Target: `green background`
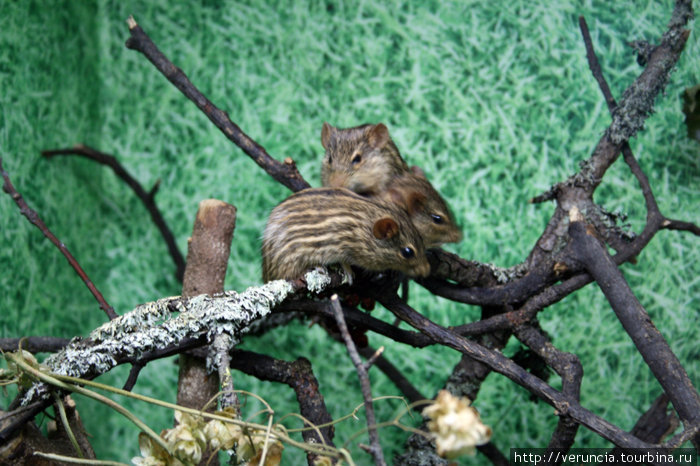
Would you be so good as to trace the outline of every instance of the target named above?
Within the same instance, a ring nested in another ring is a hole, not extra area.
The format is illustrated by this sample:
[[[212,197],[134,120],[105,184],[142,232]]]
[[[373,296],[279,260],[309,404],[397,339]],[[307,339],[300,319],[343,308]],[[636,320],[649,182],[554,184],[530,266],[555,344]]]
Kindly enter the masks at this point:
[[[41,159],[39,151],[82,143],[116,156],[147,189],[161,179],[157,201],[184,254],[199,200],[213,197],[235,204],[239,211],[225,288],[239,290],[260,283],[260,237],[268,211],[289,194],[230,142],[139,53],[125,49],[130,13],[164,52],[210,100],[277,159],[293,157],[306,180],[318,186],[321,155],[320,132],[323,121],[342,127],[384,121],[407,162],[421,166],[452,207],[464,230],[464,241],[446,248],[468,259],[509,267],[525,259],[553,211],[552,204],[532,205],[526,201],[577,170],[578,162],[588,157],[611,118],[588,68],[576,18],[585,15],[605,74],[616,97],[641,71],[627,40],[658,40],[670,16],[672,1],[617,2],[520,0],[481,2],[267,2],[206,1],[201,3],[156,1],[3,2],[0,18],[0,156],[16,187],[75,256],[111,305],[121,314],[140,303],[180,293],[165,245],[141,203],[108,169],[77,158]],[[103,313],[55,247],[21,216],[9,195],[0,196],[0,337],[85,335],[105,320]],[[542,324],[560,349],[578,354],[584,366],[582,405],[628,431],[661,391],[598,289],[591,285],[541,314]],[[679,93],[700,82],[698,31],[695,26],[676,70],[642,133],[630,142],[650,180],[664,215],[700,223],[700,146],[686,137]],[[634,264],[622,267],[633,289],[698,386],[700,382],[698,241],[688,233],[661,231]],[[244,347],[287,359],[310,358],[333,418],[347,414],[362,401],[356,374],[344,350],[315,325],[295,324],[258,339],[246,339]],[[557,419],[549,405],[530,402],[528,393],[497,374],[488,378],[474,404],[494,431],[493,441],[507,456],[509,447],[545,447]],[[388,347],[385,353],[428,398],[441,387],[459,355],[442,347],[414,350],[370,334],[371,345]],[[137,429],[117,415],[78,396],[78,406],[100,458],[125,461],[138,454]],[[627,212],[632,230],[641,231],[645,214],[637,184],[622,161],[611,167],[594,197],[609,210]],[[476,319],[480,310],[433,297],[414,284],[411,304],[440,324],[456,325]],[[141,376],[135,391],[173,401],[178,373],[172,359],[151,363]],[[236,386],[262,395],[280,415],[297,409],[292,390],[236,374]],[[172,412],[124,401],[157,431],[172,425]],[[386,455],[401,451],[405,433],[389,427],[381,432]],[[365,425],[362,418],[337,425],[335,442],[339,446]],[[399,393],[375,368],[371,373],[374,396]],[[388,420],[402,409],[397,401],[377,402],[379,420]],[[582,428],[575,446],[605,447],[608,443]],[[100,380],[122,386],[129,368],[119,368]],[[288,447],[282,464],[299,464],[304,456]],[[369,464],[370,457],[352,446],[357,464]],[[460,460],[464,464],[487,464],[480,456]],[[513,342],[503,351],[511,356],[519,345]],[[374,310],[374,316],[391,319],[384,310]]]

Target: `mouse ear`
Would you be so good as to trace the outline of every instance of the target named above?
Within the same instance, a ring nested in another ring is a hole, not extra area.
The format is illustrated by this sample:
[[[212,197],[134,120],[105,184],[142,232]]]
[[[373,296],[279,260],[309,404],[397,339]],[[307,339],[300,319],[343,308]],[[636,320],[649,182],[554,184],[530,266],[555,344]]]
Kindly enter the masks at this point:
[[[406,205],[406,201],[404,197],[399,189],[392,188],[388,188],[386,192],[388,197],[393,203],[403,207]]]
[[[406,200],[406,204],[405,208],[412,215],[424,209],[426,197],[424,194],[417,191],[412,191],[407,194]]]
[[[414,165],[410,167],[413,174],[420,177],[425,178],[426,178],[424,171],[419,167],[415,165]]]
[[[373,229],[373,234],[375,238],[383,240],[391,238],[398,234],[399,230],[398,224],[391,218],[386,217],[380,219],[375,222]]]
[[[321,135],[321,139],[322,145],[324,149],[328,149],[329,143],[335,128],[326,122],[324,122],[323,125]]]
[[[370,145],[375,148],[382,148],[389,142],[390,138],[388,130],[386,126],[382,123],[378,123],[370,128],[367,134],[368,141]]]

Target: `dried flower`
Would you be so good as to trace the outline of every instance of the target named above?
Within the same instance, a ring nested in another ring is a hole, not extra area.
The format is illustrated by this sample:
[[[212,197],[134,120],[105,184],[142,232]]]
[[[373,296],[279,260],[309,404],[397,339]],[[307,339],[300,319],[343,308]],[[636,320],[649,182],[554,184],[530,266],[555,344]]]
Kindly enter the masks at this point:
[[[284,447],[280,441],[269,438],[265,432],[260,431],[256,431],[251,433],[244,433],[241,437],[236,449],[239,458],[248,461],[248,465],[253,466],[261,466],[262,452],[267,438],[267,451],[264,466],[276,466],[280,464],[281,460],[282,451]]]
[[[244,431],[240,426],[233,423],[216,420],[212,420],[205,423],[201,416],[195,416],[179,411],[175,411],[175,415],[178,425],[161,433],[161,437],[165,440],[171,453],[165,450],[144,433],[139,434],[139,441],[142,457],[133,458],[132,462],[138,466],[174,466],[193,465],[200,462],[204,451],[208,444],[212,449],[235,450],[237,459],[249,466],[278,466],[281,461],[282,451],[284,447],[280,441],[269,437],[265,432],[257,430]],[[264,465],[261,463],[263,449],[267,439],[267,451]],[[224,416],[234,418],[231,412],[225,410],[215,413]]]
[[[478,412],[472,407],[468,398],[457,398],[445,390],[441,390],[434,403],[423,410],[423,415],[431,419],[427,425],[435,440],[438,454],[443,457],[453,459],[464,454],[474,454],[474,447],[486,443],[491,439],[492,430],[481,422]]]
[[[207,439],[209,444],[212,449],[219,449],[228,450],[233,448],[236,443],[238,443],[242,435],[242,429],[237,425],[217,420],[210,420],[205,426],[203,432]]]
[[[139,466],[182,466],[181,462],[174,458],[148,435],[142,432],[141,432],[138,437],[140,450],[142,456],[132,458],[132,464]]]
[[[199,463],[202,457],[202,453],[207,443],[206,437],[202,429],[203,423],[200,417],[187,414],[180,411],[175,411],[175,418],[178,423],[177,426],[166,431],[163,437],[170,447],[174,455],[181,460],[186,462]]]

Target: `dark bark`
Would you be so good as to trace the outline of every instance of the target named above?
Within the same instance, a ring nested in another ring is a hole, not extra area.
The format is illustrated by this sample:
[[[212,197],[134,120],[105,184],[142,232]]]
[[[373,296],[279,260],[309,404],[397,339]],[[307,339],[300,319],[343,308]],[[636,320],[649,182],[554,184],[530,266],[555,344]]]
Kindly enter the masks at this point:
[[[621,323],[652,372],[670,398],[674,407],[687,428],[700,423],[700,396],[690,380],[684,368],[633,293],[617,266],[612,260],[604,246],[589,232],[583,222],[573,221],[568,229],[573,241],[575,254],[594,278],[610,304]]]
[[[470,341],[434,323],[417,312],[395,297],[378,298],[379,302],[401,319],[410,325],[443,344],[486,364],[493,370],[500,373],[526,389],[555,408],[560,416],[567,415],[581,424],[617,445],[629,448],[649,448],[653,446],[640,440],[587,410],[575,401],[570,399],[518,366],[499,352],[490,350],[476,343]]]

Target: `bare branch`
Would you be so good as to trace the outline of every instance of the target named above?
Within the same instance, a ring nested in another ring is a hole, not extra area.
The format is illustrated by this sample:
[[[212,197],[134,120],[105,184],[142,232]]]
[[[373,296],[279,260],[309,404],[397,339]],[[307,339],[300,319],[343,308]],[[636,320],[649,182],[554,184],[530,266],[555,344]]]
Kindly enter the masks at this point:
[[[230,119],[226,113],[218,108],[203,95],[190,81],[181,69],[177,67],[162,53],[138,24],[130,17],[128,23],[131,36],[126,42],[126,47],[141,52],[164,76],[202,111],[226,137],[237,145],[273,178],[294,192],[310,186],[299,173],[293,160],[288,156],[283,163],[272,158],[265,149],[247,135]]]
[[[141,362],[135,362],[132,366],[127,379],[122,389],[126,391],[131,391],[135,385],[138,379],[138,377],[141,371],[145,366],[145,363]]]
[[[45,352],[52,353],[60,350],[68,344],[70,340],[56,337],[41,336],[41,337],[7,338],[0,339],[0,351],[7,352],[17,351],[21,343],[23,349],[32,353],[36,353]]]
[[[587,231],[584,223],[574,218],[568,229],[578,258],[594,278],[611,305],[618,318],[654,375],[670,398],[686,427],[700,422],[700,397],[680,362],[670,349],[666,341],[651,321],[648,314],[631,291],[621,272],[609,256],[604,246],[592,235]]]
[[[683,221],[670,219],[665,219],[662,223],[661,228],[664,229],[674,230],[681,231],[687,231],[697,236],[700,236],[700,227],[690,222]]]
[[[514,333],[519,340],[527,345],[551,367],[559,374],[562,380],[562,393],[576,403],[580,403],[580,390],[583,374],[583,368],[578,358],[573,354],[560,351],[548,339],[539,328],[535,328],[531,323],[514,327]],[[578,430],[578,423],[568,416],[561,416],[547,448],[547,453],[543,454],[548,458],[557,457],[555,464],[561,464],[563,458],[559,455],[550,455],[549,453],[557,451],[566,452],[572,447]]]
[[[579,27],[580,27],[586,50],[586,54],[590,69],[602,92],[608,107],[611,112],[618,106],[607,83],[602,73],[602,69],[595,53],[593,45],[587,23],[583,16],[579,16]]]
[[[118,316],[112,307],[108,304],[103,296],[88,277],[79,264],[66,247],[48,228],[35,211],[30,208],[21,195],[14,187],[11,182],[8,173],[2,168],[2,158],[0,158],[0,173],[4,179],[3,190],[10,195],[20,209],[20,213],[23,215],[34,225],[55,245],[68,261],[98,302],[100,307],[111,320]]]
[[[372,455],[377,465],[386,465],[380,443],[376,426],[376,420],[372,400],[371,388],[367,371],[363,363],[352,339],[349,333],[337,295],[331,296],[331,306],[334,312],[337,324],[345,343],[351,359],[356,368],[360,381],[365,407],[365,413],[369,431],[370,445],[367,449]]]
[[[444,345],[456,350],[488,365],[491,369],[504,375],[556,408],[558,415],[567,415],[574,419],[581,424],[617,445],[629,448],[649,448],[654,446],[640,440],[587,410],[538,378],[523,369],[499,352],[488,349],[432,322],[404,303],[397,296],[389,297],[378,297],[378,301],[398,317],[417,329]]]
[[[176,276],[178,281],[182,281],[185,267],[185,261],[182,254],[177,246],[174,236],[166,223],[155,202],[154,198],[159,186],[159,181],[155,184],[149,192],[146,192],[139,182],[131,176],[128,172],[114,156],[98,151],[90,147],[80,144],[72,148],[49,150],[45,150],[41,152],[43,157],[50,158],[65,155],[78,155],[84,157],[111,168],[117,176],[123,180],[134,192],[144,205],[150,214],[153,221],[160,232],[165,242],[171,257],[176,267]]]

